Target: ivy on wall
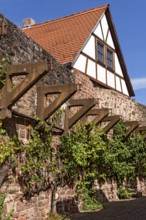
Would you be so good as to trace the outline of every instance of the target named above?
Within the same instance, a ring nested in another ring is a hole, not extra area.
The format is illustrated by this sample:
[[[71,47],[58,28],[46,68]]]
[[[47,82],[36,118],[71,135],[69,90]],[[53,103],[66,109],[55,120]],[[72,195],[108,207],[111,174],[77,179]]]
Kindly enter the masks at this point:
[[[140,135],[133,134],[126,141],[124,138],[126,132],[126,128],[121,120],[113,129],[113,136],[109,139],[101,128],[92,123],[78,123],[73,131],[64,136],[60,136],[60,144],[56,149],[56,145],[52,142],[52,127],[45,122],[38,119],[36,125],[32,128],[30,134],[29,143],[26,147],[16,136],[9,138],[6,131],[3,127],[2,122],[0,122],[0,170],[7,175],[8,169],[11,169],[17,176],[25,196],[28,198],[41,191],[51,188],[52,192],[52,211],[54,208],[55,194],[59,185],[76,185],[76,189],[77,195],[84,195],[84,206],[87,210],[89,204],[93,204],[92,208],[97,206],[95,200],[93,187],[95,180],[104,181],[109,178],[113,178],[117,181],[121,194],[125,193],[122,186],[124,180],[133,180],[137,177],[146,177],[146,144]],[[4,85],[9,62],[7,58],[3,58],[0,62],[0,84]],[[51,118],[51,123],[55,126],[61,123],[62,115],[64,111],[60,109]],[[6,178],[0,174],[0,188]],[[3,202],[4,196],[2,196],[2,205]]]
[[[81,194],[85,196],[85,201],[89,201],[89,197],[93,199],[94,194],[93,187],[95,180],[103,181],[109,178],[114,178],[117,180],[119,187],[121,187],[124,179],[130,180],[134,179],[138,176],[142,177],[146,177],[146,144],[142,137],[134,134],[126,140],[124,140],[124,136],[126,129],[121,121],[114,127],[112,139],[108,139],[103,130],[91,123],[79,123],[76,127],[74,131],[60,138],[60,145],[57,150],[54,148],[52,140],[52,129],[47,123],[38,120],[37,124],[31,131],[29,143],[26,147],[19,141],[17,137],[10,138],[6,135],[6,131],[2,127],[2,123],[0,130],[1,137],[0,139],[1,143],[0,148],[0,166],[2,166],[9,161],[10,166],[17,174],[25,196],[31,196],[41,191],[49,188],[53,189],[55,193],[59,185],[67,184],[70,185],[76,184],[77,195]]]
[[[22,145],[21,150],[23,157],[20,162],[19,171],[18,175],[20,183],[22,186],[26,195],[29,196],[33,195],[35,193],[39,193],[39,191],[48,189],[50,177],[49,175],[53,172],[54,164],[52,161],[53,159],[53,150],[51,144],[52,133],[50,128],[46,123],[42,121],[38,121],[37,126],[33,129],[31,131],[30,138],[28,146],[24,147]]]
[[[9,64],[9,60],[6,56],[4,59],[3,57],[0,61],[0,87],[2,87],[6,81],[6,75],[8,70]]]

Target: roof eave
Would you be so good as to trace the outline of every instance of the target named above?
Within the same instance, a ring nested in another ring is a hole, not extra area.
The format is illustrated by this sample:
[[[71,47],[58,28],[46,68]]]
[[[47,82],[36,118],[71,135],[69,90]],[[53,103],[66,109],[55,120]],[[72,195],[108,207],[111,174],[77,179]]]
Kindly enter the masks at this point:
[[[113,22],[112,16],[110,12],[109,8],[107,8],[106,13],[105,11],[107,17],[109,18],[107,19],[110,27],[111,29],[111,33],[113,37],[114,42],[117,52],[117,56],[118,54],[119,59],[124,75],[126,84],[128,89],[129,95],[130,96],[135,96],[135,94],[131,83],[130,78],[128,74],[127,68],[125,62],[124,58],[120,45],[118,37],[115,26]]]

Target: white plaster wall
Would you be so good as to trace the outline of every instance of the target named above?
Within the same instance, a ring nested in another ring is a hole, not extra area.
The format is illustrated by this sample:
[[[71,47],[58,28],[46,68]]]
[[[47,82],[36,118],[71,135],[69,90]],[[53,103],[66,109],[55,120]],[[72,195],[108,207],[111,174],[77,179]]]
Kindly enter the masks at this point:
[[[105,15],[104,15],[101,20],[102,28],[103,30],[104,40],[106,40],[108,28],[109,28],[108,25],[107,20]]]
[[[73,67],[84,73],[85,73],[86,60],[87,58],[81,54],[80,54],[75,63]]]
[[[106,72],[105,68],[101,66],[98,64],[97,65],[97,79],[102,82],[105,83],[106,83]]]
[[[123,77],[123,73],[120,65],[119,60],[116,53],[115,54],[115,72],[119,75]]]
[[[100,23],[98,23],[98,24],[95,30],[94,29],[94,34],[100,38],[101,40],[105,40],[103,38],[103,36]]]
[[[96,66],[95,62],[94,62],[89,59],[88,60],[87,71],[87,75],[88,75],[96,79]]]
[[[114,50],[115,48],[111,34],[111,32],[109,31],[107,39],[107,44],[113,48]]]
[[[114,74],[109,71],[107,71],[107,84],[113,88],[115,88],[115,78]]]
[[[121,92],[122,91],[121,88],[120,78],[116,76],[116,89]]]
[[[95,37],[93,36],[91,36],[85,46],[83,50],[83,52],[92,58],[95,59]]]
[[[122,89],[124,94],[129,96],[129,95],[126,84],[124,80],[121,80],[122,85]]]

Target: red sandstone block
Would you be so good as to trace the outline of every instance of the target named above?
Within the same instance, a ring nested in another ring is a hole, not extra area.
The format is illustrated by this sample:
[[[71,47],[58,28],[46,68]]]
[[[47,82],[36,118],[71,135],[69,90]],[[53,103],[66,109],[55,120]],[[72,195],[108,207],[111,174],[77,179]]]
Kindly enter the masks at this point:
[[[26,220],[26,218],[24,217],[20,217],[22,216],[18,217],[18,219],[16,220]]]
[[[20,129],[19,133],[19,137],[22,139],[28,138],[27,137],[27,131],[23,129],[24,130]]]

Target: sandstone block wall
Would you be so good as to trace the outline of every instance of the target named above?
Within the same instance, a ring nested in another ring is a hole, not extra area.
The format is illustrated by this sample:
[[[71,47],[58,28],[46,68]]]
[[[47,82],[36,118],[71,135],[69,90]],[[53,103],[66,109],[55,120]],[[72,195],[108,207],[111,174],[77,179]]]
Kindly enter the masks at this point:
[[[48,63],[48,68],[49,70],[45,77],[42,78],[37,84],[37,86],[39,86],[51,84],[69,84],[74,82],[74,80],[73,76],[69,70],[62,65],[57,62],[54,58],[28,37],[15,25],[7,19],[6,18],[7,26],[7,34],[3,36],[0,36],[0,59],[5,57],[9,58],[10,64],[19,64],[33,62],[38,62],[43,61]],[[36,93],[36,86],[34,86],[30,91],[23,96],[16,104],[14,108],[16,110],[22,113],[30,114],[30,115],[34,116],[35,114],[37,98]],[[2,20],[4,16],[0,13],[0,20]],[[15,79],[15,84],[17,84],[17,79]],[[20,80],[19,78],[18,83]]]
[[[30,116],[36,116],[36,108],[37,100],[36,87],[41,86],[53,84],[67,84],[74,83],[74,78],[71,72],[66,68],[60,64],[49,54],[38,45],[29,38],[23,33],[12,23],[6,19],[7,23],[7,34],[3,36],[0,36],[0,59],[8,56],[10,64],[19,64],[33,62],[38,62],[42,61],[47,62],[49,70],[45,77],[44,77],[32,88],[13,106],[13,110],[24,114]],[[50,209],[51,205],[51,198],[52,194],[51,190],[34,195],[30,200],[24,200],[22,190],[18,182],[17,177],[11,175],[10,179],[0,189],[0,193],[5,192],[7,193],[7,197],[5,203],[5,211],[8,211],[12,208],[14,208],[14,212],[11,220],[45,220]],[[18,135],[20,139],[24,144],[28,144],[29,132],[29,127],[32,123],[31,120],[21,117],[17,117],[13,116],[13,118],[8,120],[4,120],[4,125],[9,135],[9,136]],[[64,194],[64,189],[60,189],[57,193],[58,202],[57,207],[58,210],[64,209],[70,209],[70,203],[73,208],[74,200],[74,191],[68,188],[67,194]],[[13,84],[17,85],[22,79],[22,77],[16,77]],[[0,19],[2,19],[4,15],[0,14]]]
[[[134,99],[113,90],[102,88],[104,87],[99,86],[90,80],[89,77],[83,74],[76,70],[74,70],[73,73],[75,78],[75,82],[82,85],[82,90],[79,92],[75,94],[75,98],[80,98],[93,97],[98,99],[99,100],[98,105],[99,108],[109,108],[110,110],[111,115],[121,115],[125,121],[131,120],[141,122],[142,125],[146,125],[146,106],[145,106],[134,101]]]
[[[112,90],[106,89],[93,83],[87,76],[82,74],[78,71],[74,70],[71,71],[61,65],[50,55],[18,29],[14,24],[7,20],[8,28],[6,36],[0,36],[0,58],[7,57],[9,58],[11,64],[45,61],[48,63],[49,70],[47,75],[40,80],[37,84],[20,99],[13,108],[18,111],[27,115],[34,116],[36,111],[36,101],[37,103],[36,87],[39,86],[53,84],[65,84],[74,83],[82,85],[81,91],[78,91],[73,97],[74,99],[85,98],[95,98],[99,100],[97,106],[100,108],[111,108],[110,114],[119,114],[123,116],[124,120],[137,120],[146,125],[146,106],[136,103],[135,101],[128,97]],[[0,189],[0,192],[7,191],[7,197],[5,206],[8,211],[13,205],[14,208],[13,220],[45,220],[48,212],[49,212],[51,203],[51,190],[46,191],[34,196],[28,201],[23,198],[21,189],[16,178],[12,177],[9,186],[5,186]],[[58,213],[69,210],[71,211],[78,210],[75,201],[74,189],[69,189],[67,186],[62,188],[59,188],[56,194],[56,206]],[[4,122],[6,128],[10,136],[17,133],[20,139],[26,144],[27,144],[29,133],[29,129],[30,121],[22,118],[13,118]],[[108,182],[102,186],[98,186],[99,190],[98,197],[103,197],[102,192],[108,200],[111,200],[117,198],[117,188],[116,183],[112,182],[113,183]],[[0,14],[0,19],[4,17]],[[16,79],[16,83],[20,81]]]

